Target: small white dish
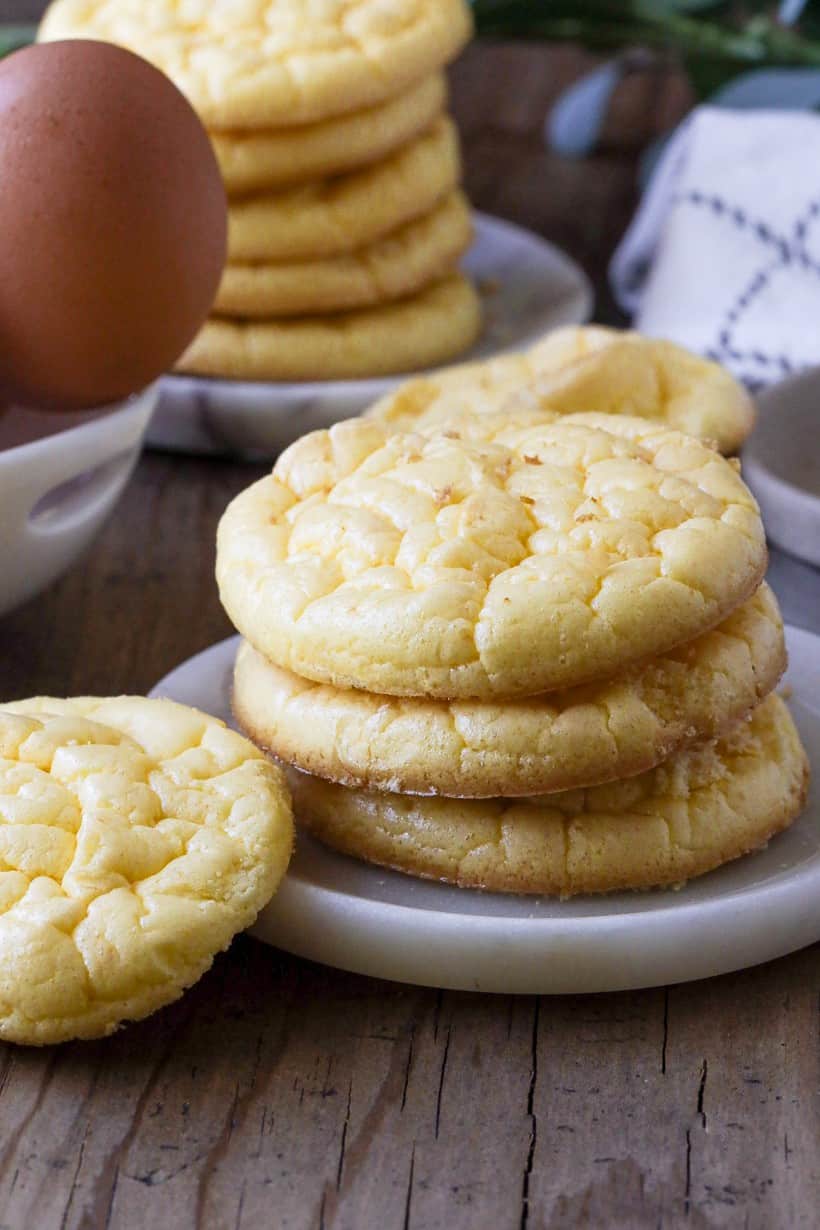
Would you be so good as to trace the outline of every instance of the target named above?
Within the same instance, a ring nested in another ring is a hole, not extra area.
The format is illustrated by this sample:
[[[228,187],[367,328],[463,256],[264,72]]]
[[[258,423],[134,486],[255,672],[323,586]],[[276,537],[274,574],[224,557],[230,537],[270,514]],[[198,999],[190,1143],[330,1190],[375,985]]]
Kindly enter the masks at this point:
[[[178,375],[163,378],[159,403],[146,440],[153,447],[199,454],[234,455],[249,459],[272,458],[299,436],[357,414],[407,377],[403,376],[367,380],[290,383],[247,382]],[[485,292],[485,327],[477,346],[454,361],[464,362],[524,348],[555,327],[587,321],[592,313],[593,295],[589,280],[577,264],[547,240],[508,222],[476,212],[474,242],[463,262],[463,268]]]
[[[776,958],[820,939],[820,791],[814,786],[804,815],[765,849],[690,882],[680,890],[584,897],[564,902],[459,889],[382,870],[332,852],[303,834],[282,886],[257,921],[253,935],[299,956],[375,977],[437,987],[508,993],[569,993],[614,991],[680,982],[725,973]],[[231,676],[238,638],[231,638],[190,659],[161,681],[153,691],[229,720]],[[820,774],[820,636],[789,627],[787,634],[792,707],[816,774]]]
[[[820,368],[814,368],[770,387],[758,399],[759,416],[755,428],[743,451],[743,474],[760,504],[768,538],[787,552],[820,568]]]
[[[48,430],[54,433],[0,450],[0,616],[39,593],[66,571],[92,540],[114,507],[137,461],[159,388],[154,384],[117,407],[60,417],[26,409],[19,413],[33,433]],[[3,412],[11,426],[15,412],[13,408]]]

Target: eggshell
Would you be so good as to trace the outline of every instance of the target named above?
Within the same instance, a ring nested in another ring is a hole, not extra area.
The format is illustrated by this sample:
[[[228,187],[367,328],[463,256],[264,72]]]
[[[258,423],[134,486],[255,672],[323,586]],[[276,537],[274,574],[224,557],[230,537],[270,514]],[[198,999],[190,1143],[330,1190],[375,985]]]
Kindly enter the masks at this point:
[[[227,213],[224,190],[208,137],[187,100],[162,73],[134,54],[109,44],[84,39],[28,47],[0,62],[0,388],[5,396],[32,404],[67,409],[103,405],[134,393],[170,367],[197,332],[214,298],[226,256]]]

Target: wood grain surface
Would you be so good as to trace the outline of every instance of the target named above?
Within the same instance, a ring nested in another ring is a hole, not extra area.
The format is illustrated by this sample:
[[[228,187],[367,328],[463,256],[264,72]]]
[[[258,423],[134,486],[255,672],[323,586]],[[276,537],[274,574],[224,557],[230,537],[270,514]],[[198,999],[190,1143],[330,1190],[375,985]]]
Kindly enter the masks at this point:
[[[242,938],[183,1001],[106,1041],[51,1049],[0,1048],[0,1230],[268,1230],[552,1230],[691,1227],[812,1228],[818,1225],[820,947],[742,974],[666,990],[573,998],[486,997],[404,987],[318,967]],[[214,527],[227,501],[260,472],[252,467],[155,455],[145,456],[115,515],[85,560],[50,592],[0,622],[0,695],[144,691],[179,661],[229,633],[212,580]],[[483,45],[470,50],[453,73],[456,111],[465,137],[468,190],[478,206],[533,227],[578,257],[597,284],[600,318],[616,319],[605,281],[605,263],[635,204],[635,159],[646,140],[682,112],[686,90],[671,76],[631,80],[616,101],[601,151],[585,162],[563,162],[545,152],[539,132],[551,98],[594,61],[575,49]],[[4,5],[0,17],[20,17],[25,6]]]

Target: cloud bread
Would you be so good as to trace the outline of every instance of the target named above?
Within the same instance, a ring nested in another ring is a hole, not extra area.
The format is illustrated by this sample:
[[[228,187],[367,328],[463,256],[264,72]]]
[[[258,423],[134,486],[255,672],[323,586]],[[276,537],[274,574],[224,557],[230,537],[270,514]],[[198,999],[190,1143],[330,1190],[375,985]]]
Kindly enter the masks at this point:
[[[464,195],[455,189],[428,213],[405,224],[378,241],[346,255],[309,261],[229,263],[225,268],[213,308],[214,314],[252,318],[300,315],[369,306],[407,296],[447,274],[472,240],[472,225],[469,207]]]
[[[177,365],[177,370],[232,379],[302,381],[362,378],[397,373],[440,363],[466,350],[475,341],[481,330],[481,304],[473,285],[459,274],[451,274],[408,297],[393,302],[317,316],[236,320],[214,317],[207,321]]]
[[[446,80],[443,73],[434,73],[412,84],[407,90],[371,108],[298,127],[229,132],[211,132],[211,139],[228,195],[237,196],[263,190],[279,189],[310,180],[340,174],[382,159],[428,128],[445,107],[447,99]]]
[[[207,126],[215,130],[283,127],[311,123],[373,105],[387,99],[454,58],[473,32],[470,12],[465,0],[322,0],[242,0],[92,0],[54,0],[45,15],[38,34],[40,41],[70,38],[90,38],[117,43],[143,56],[165,72],[189,99]]]
[[[557,329],[528,351],[459,366],[408,381],[376,403],[367,414],[395,430],[434,430],[445,424],[480,438],[500,422],[536,423],[563,414],[589,411],[634,415],[666,422],[670,427],[716,443],[723,453],[735,453],[751,431],[755,408],[746,390],[721,366],[666,341],[597,326]]]
[[[123,697],[66,699],[38,698],[0,707],[0,1039],[35,1045],[101,1036],[172,1001],[201,976],[237,932],[250,925],[275,890],[287,866],[293,844],[289,796],[281,774],[249,742],[209,716],[172,702]]]
[[[714,736],[750,711],[774,688],[787,663],[782,621],[775,597],[766,585],[711,632],[617,678],[545,696],[502,702],[453,702],[383,696],[313,683],[268,662],[244,641],[235,667],[233,705],[239,724],[254,741],[280,759],[310,773],[359,789],[457,797],[520,796],[566,790],[631,776],[653,767],[687,742]]]
[[[464,886],[498,891],[569,896],[576,894],[677,885],[762,846],[797,817],[805,804],[809,765],[791,717],[781,698],[773,695],[717,741],[694,744],[646,774],[603,786],[528,799],[458,800],[355,791],[291,770],[289,774],[298,821],[323,842],[347,854],[415,875]]]
[[[284,453],[271,473],[235,498],[220,521],[217,548],[217,574],[223,606],[240,632],[269,660],[309,679],[381,693],[444,698],[505,698],[559,689],[615,674],[702,634],[719,623],[757,588],[766,566],[765,539],[757,505],[732,464],[696,440],[640,419],[599,415],[594,425],[568,417],[519,433],[512,448],[491,441],[479,444],[451,435],[388,434],[377,422],[358,419],[301,438]]]
[[[358,170],[275,193],[255,195],[230,202],[228,222],[228,261],[292,261],[335,256],[354,251],[385,236],[407,222],[428,212],[457,185],[460,175],[459,147],[455,126],[449,118],[440,117],[429,130],[383,161]]]

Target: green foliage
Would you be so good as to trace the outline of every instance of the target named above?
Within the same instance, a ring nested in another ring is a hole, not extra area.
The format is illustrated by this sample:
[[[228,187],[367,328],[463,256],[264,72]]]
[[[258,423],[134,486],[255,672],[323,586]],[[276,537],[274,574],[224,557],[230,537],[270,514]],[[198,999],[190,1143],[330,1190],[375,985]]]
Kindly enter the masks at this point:
[[[25,25],[0,25],[0,58],[33,42],[36,35],[36,27]]]
[[[697,93],[704,98],[737,73],[760,67],[820,66],[820,6],[810,4],[795,26],[781,25],[773,14],[774,4],[765,0],[747,0],[742,4],[713,0],[471,0],[479,35],[578,42],[595,49],[649,48],[677,55],[686,65]]]

